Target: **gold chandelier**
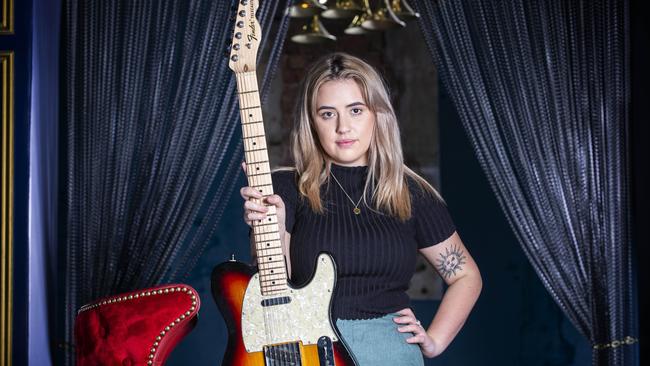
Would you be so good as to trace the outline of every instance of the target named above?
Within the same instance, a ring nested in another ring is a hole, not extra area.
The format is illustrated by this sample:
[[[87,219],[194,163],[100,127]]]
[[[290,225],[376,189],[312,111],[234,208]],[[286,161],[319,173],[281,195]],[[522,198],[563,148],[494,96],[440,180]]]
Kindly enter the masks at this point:
[[[293,18],[309,18],[308,22],[302,26],[300,31],[291,37],[292,41],[304,44],[312,44],[336,41],[336,37],[330,34],[323,25],[320,19],[353,19],[343,33],[350,35],[360,35],[400,28],[406,25],[405,21],[413,20],[419,18],[419,14],[412,9],[406,0],[298,0],[289,10],[289,15]]]

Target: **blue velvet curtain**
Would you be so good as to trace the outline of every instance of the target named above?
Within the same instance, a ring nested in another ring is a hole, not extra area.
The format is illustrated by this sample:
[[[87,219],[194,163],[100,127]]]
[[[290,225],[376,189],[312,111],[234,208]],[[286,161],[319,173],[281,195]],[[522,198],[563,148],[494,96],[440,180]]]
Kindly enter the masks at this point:
[[[538,0],[479,0],[467,1],[445,0],[436,1],[420,0],[413,4],[422,15],[420,24],[444,83],[451,96],[480,163],[505,214],[524,251],[544,285],[572,323],[593,344],[593,365],[638,365],[637,291],[630,230],[628,139],[629,50],[628,45],[628,2],[617,0],[546,1]]]
[[[72,344],[74,317],[79,306],[98,297],[167,282],[182,281],[203,251],[214,239],[221,215],[240,171],[239,163],[243,160],[235,81],[225,54],[231,35],[237,1],[189,0],[106,1],[66,0],[63,8],[62,71],[63,174],[65,269],[65,342]],[[264,97],[278,61],[289,19],[285,11],[291,1],[261,1],[258,16],[264,35],[260,50],[262,68],[259,73]],[[66,347],[65,364],[72,364],[74,356],[71,347]]]

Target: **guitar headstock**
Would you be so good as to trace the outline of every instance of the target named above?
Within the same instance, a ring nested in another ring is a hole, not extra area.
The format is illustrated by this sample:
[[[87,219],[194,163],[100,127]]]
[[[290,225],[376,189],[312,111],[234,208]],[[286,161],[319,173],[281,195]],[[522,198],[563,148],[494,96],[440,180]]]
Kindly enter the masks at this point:
[[[256,63],[257,53],[261,37],[261,28],[255,16],[257,10],[259,5],[257,0],[238,0],[239,3],[235,20],[231,49],[229,59],[229,67],[236,73],[252,71],[256,69]]]

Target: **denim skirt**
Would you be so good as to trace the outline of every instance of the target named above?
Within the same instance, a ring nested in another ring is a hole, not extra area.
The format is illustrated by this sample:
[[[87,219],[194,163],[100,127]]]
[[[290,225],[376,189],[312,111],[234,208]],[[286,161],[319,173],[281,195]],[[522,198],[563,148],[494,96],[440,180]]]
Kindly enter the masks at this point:
[[[357,320],[349,320],[337,319],[336,324],[343,339],[355,357],[359,366],[424,366],[422,354],[418,345],[406,343],[406,339],[412,337],[412,332],[400,333],[397,329],[399,325],[392,320],[399,314],[389,314],[381,318]]]

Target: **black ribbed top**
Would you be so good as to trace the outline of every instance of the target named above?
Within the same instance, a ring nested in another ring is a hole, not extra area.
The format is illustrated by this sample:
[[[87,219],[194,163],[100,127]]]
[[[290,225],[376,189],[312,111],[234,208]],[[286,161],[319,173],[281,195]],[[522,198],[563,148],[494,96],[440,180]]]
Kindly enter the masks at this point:
[[[292,280],[294,284],[301,285],[310,279],[314,270],[318,254],[324,251],[333,255],[337,268],[337,286],[333,302],[332,317],[342,319],[366,319],[380,317],[409,306],[410,301],[406,293],[411,278],[415,269],[417,249],[440,243],[453,234],[455,227],[443,202],[423,191],[412,180],[408,180],[412,201],[412,218],[404,222],[394,217],[371,210],[361,203],[361,215],[353,214],[354,206],[332,178],[321,187],[321,196],[326,212],[322,215],[313,213],[306,199],[301,199],[297,189],[295,171],[277,171],[272,174],[274,189],[283,199],[287,208],[286,228],[291,234],[290,253],[292,269]],[[362,195],[368,168],[364,166],[356,167],[345,167],[332,164],[332,172],[356,204]],[[370,191],[367,197],[370,201]]]

